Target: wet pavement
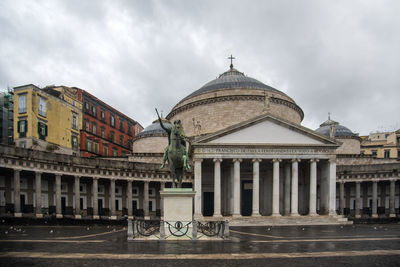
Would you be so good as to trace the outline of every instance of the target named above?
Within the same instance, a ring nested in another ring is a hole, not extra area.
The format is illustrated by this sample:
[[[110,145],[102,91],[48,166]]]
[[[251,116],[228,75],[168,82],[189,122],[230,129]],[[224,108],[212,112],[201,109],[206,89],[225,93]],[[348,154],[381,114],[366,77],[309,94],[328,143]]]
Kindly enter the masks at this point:
[[[400,224],[349,225],[319,226],[231,227],[231,240],[219,241],[127,241],[127,227],[115,225],[83,226],[49,225],[15,225],[0,223],[0,266],[24,266],[28,265],[47,266],[51,264],[58,266],[136,266],[197,266],[207,264],[211,266],[272,266],[289,265],[312,266],[400,266]]]

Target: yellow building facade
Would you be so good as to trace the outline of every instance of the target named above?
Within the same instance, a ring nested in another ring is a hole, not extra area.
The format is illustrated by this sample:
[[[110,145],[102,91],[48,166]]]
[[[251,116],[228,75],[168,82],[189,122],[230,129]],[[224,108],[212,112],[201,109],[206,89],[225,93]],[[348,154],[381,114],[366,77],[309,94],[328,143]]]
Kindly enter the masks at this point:
[[[21,86],[14,88],[15,95],[14,108],[14,134],[16,146],[67,154],[75,154],[79,153],[79,132],[82,127],[82,104],[78,99],[78,90],[75,88],[50,86],[42,89],[34,85],[30,84]]]
[[[361,144],[361,153],[367,155],[371,155],[377,158],[389,158],[393,159],[395,158],[400,159],[400,129],[394,132],[378,133],[373,133],[368,136],[363,136]]]

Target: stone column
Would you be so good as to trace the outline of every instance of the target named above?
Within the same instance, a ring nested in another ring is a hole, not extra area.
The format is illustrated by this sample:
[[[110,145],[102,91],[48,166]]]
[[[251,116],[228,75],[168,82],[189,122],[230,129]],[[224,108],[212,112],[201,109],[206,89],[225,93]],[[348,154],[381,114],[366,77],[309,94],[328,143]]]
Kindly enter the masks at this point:
[[[261,216],[259,210],[259,192],[260,187],[259,170],[259,164],[261,161],[261,159],[254,159],[252,160],[253,164],[253,188],[252,203],[253,201],[252,210],[252,216]]]
[[[221,217],[221,165],[222,159],[218,158],[217,158],[213,160],[214,162],[214,212],[213,216],[216,217]]]
[[[143,205],[144,215],[144,219],[148,220],[149,218],[150,220],[149,211],[149,183],[150,182],[146,181],[144,183],[144,198]]]
[[[127,202],[128,202],[126,206],[127,206],[128,212],[127,210],[128,217],[129,219],[133,219],[132,202],[132,182],[133,181],[129,180],[127,182],[127,193],[126,191],[127,197]]]
[[[361,218],[361,200],[360,191],[361,183],[360,181],[356,181],[356,199],[355,216],[357,218]]]
[[[289,214],[290,216],[290,190],[291,186],[290,182],[290,169],[291,167],[289,163],[286,163],[284,166],[284,173],[285,177],[284,184],[284,215],[288,216]]]
[[[99,219],[98,208],[98,179],[97,177],[93,177],[92,183],[93,182],[92,186],[93,204],[92,206],[93,210],[93,219]]]
[[[42,208],[41,197],[41,177],[42,173],[40,172],[35,172],[35,184],[36,202],[36,217],[39,218],[43,218]]]
[[[202,217],[202,163],[203,159],[194,159],[195,163],[194,164],[194,181],[195,199],[195,203],[194,201],[195,207],[195,219],[198,219]]]
[[[340,200],[339,202],[340,214],[343,215],[344,213],[345,198],[344,193],[344,182],[342,181],[339,182],[340,188],[339,196]]]
[[[62,213],[61,200],[61,174],[57,174],[55,175],[56,185],[56,218],[61,218],[63,217]]]
[[[330,159],[328,164],[329,172],[329,215],[336,215],[336,159]]]
[[[310,216],[314,216],[318,215],[316,211],[317,201],[317,162],[320,160],[316,159],[311,159],[310,162],[310,187],[309,206],[309,214]]]
[[[281,216],[279,212],[279,202],[280,198],[279,191],[279,162],[281,162],[281,159],[273,159],[273,187],[272,210],[272,216]]]
[[[79,176],[75,176],[74,184],[75,198],[75,218],[77,219],[81,219],[81,215],[80,212],[81,212],[80,207],[80,178]]]
[[[376,218],[378,217],[377,210],[377,181],[373,181],[372,184],[372,198],[373,196],[372,203],[372,218]]]
[[[292,170],[291,191],[291,216],[299,216],[298,209],[298,162],[301,160],[297,159],[292,159]]]
[[[111,179],[110,180],[110,209],[111,214],[110,218],[111,220],[115,220],[116,218],[115,201],[115,179],[113,178]]]
[[[233,216],[241,216],[240,209],[240,199],[241,201],[240,192],[240,162],[242,162],[242,159],[233,159],[234,165],[234,203]]]
[[[14,169],[14,216],[17,217],[22,217],[21,205],[20,200],[20,174],[21,170],[19,169]]]
[[[386,212],[386,186],[386,182],[382,182],[381,184],[380,182],[380,207],[383,207],[384,209],[384,215]]]
[[[161,219],[163,219],[164,215],[164,202],[163,197],[160,197],[160,207]],[[161,182],[160,185],[160,191],[164,191],[165,187],[165,182]]]
[[[389,217],[396,217],[395,210],[395,184],[396,180],[392,179],[394,180],[390,180],[390,192],[389,209]]]

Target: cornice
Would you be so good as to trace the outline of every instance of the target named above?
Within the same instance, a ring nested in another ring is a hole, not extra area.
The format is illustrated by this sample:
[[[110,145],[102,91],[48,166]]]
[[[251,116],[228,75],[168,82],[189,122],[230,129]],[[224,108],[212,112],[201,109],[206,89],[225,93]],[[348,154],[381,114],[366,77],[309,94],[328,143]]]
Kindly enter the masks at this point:
[[[213,103],[229,101],[235,101],[239,100],[244,101],[258,101],[263,102],[265,101],[265,97],[261,95],[230,95],[226,96],[213,97],[199,100],[186,104],[174,109],[167,115],[166,119],[170,120],[171,118],[177,114],[195,107],[202,105]],[[273,97],[268,97],[270,103],[273,103],[286,106],[296,111],[301,117],[302,121],[304,117],[304,113],[300,107],[296,104],[287,100],[279,98]]]

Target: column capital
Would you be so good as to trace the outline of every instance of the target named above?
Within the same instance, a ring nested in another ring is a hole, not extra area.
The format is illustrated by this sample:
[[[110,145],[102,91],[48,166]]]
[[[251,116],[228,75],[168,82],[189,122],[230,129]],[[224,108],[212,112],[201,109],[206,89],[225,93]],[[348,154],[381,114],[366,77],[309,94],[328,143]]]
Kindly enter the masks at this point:
[[[242,159],[240,158],[235,158],[231,161],[236,162],[242,162]]]
[[[259,158],[255,158],[253,159],[252,160],[253,164],[255,162],[260,162],[263,160]]]
[[[275,158],[273,159],[272,160],[273,163],[277,162],[281,162],[282,160],[283,159]]]
[[[38,175],[42,175],[43,173],[43,171],[35,171],[35,174]]]
[[[340,184],[344,184],[346,182],[344,180],[340,180],[338,181]]]
[[[354,182],[356,182],[356,184],[361,184],[362,181],[358,180]]]
[[[314,158],[310,159],[311,164],[313,162],[319,162],[319,159],[315,158]]]
[[[221,162],[224,160],[221,158],[215,158],[214,157],[213,162]]]
[[[328,160],[330,164],[331,163],[336,163],[336,158],[332,158]]]
[[[91,177],[93,181],[94,180],[99,180],[101,178],[97,177]]]
[[[199,163],[203,162],[203,158],[197,158],[193,159],[193,161],[197,162],[201,162]]]
[[[294,158],[293,160],[292,158],[292,163],[296,162],[300,162],[302,160],[298,158]]]
[[[75,180],[76,179],[80,179],[82,177],[79,175],[74,175]]]
[[[21,172],[22,170],[22,168],[13,168],[13,170],[17,172]]]

